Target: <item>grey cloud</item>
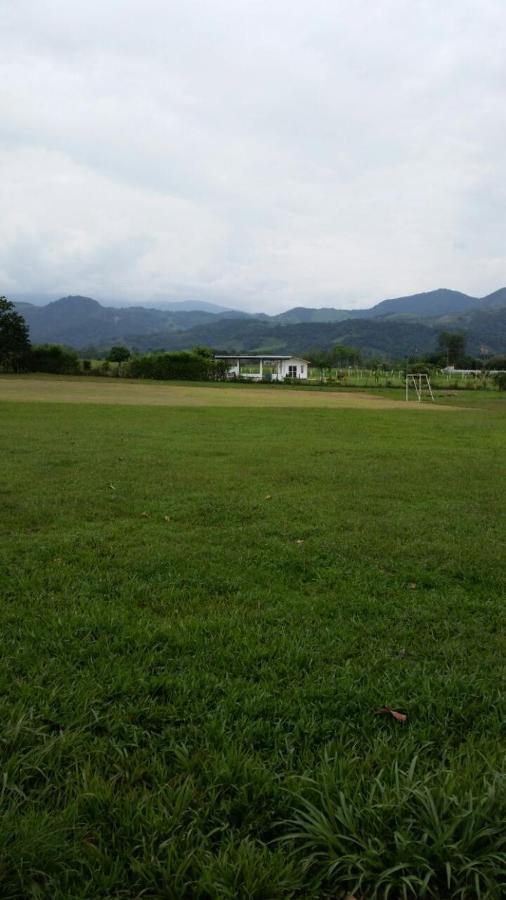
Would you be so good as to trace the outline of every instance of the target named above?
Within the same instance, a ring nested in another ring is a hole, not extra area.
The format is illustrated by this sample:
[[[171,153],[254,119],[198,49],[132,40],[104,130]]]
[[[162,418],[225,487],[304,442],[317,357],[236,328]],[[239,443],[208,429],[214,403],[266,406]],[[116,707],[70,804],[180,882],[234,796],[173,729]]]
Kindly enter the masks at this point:
[[[503,284],[506,260],[499,236],[504,230],[505,57],[506,9],[500,0],[451,2],[386,0],[330,3],[326,0],[211,0],[189,3],[182,0],[108,1],[15,0],[7,5],[0,45],[2,139],[0,143],[2,218],[0,225],[0,268],[6,291],[73,290],[136,300],[162,293],[171,298],[203,297],[250,309],[278,310],[294,303],[365,305],[382,297],[445,285],[482,294]]]

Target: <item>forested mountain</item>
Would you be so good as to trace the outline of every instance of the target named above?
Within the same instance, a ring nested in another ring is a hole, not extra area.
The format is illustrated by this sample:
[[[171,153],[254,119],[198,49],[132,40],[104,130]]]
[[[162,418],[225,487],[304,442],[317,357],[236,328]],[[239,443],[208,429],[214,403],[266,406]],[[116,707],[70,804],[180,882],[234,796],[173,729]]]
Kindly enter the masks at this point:
[[[477,298],[459,292],[446,289],[439,289],[434,291],[393,299],[385,300],[375,305],[368,313],[372,317],[408,315],[420,318],[428,318],[438,316],[455,314],[477,308],[480,302]]]
[[[442,330],[460,330],[466,333],[469,353],[478,354],[483,352],[497,354],[506,352],[506,304],[501,308],[484,308],[456,318],[450,321],[441,322],[441,320],[434,322],[434,327],[442,326]]]
[[[318,308],[296,307],[283,313],[270,317],[272,321],[284,325],[310,323],[342,321],[351,318],[360,318],[369,314],[371,310],[342,310],[331,308]]]
[[[506,307],[506,288],[502,288],[498,290],[485,297],[481,300],[481,307],[491,308]]]
[[[433,350],[440,330],[462,330],[466,332],[469,353],[502,353],[506,351],[506,287],[482,299],[445,289],[384,301],[369,309],[355,310],[319,309],[298,307],[276,316],[254,315],[232,310],[216,312],[193,309],[158,309],[139,306],[107,307],[90,298],[71,296],[40,306],[24,303],[15,304],[27,321],[32,341],[61,343],[80,349],[91,345],[104,349],[115,343],[124,343],[139,350],[156,349],[183,349],[205,344],[221,351],[244,352],[303,353],[315,348],[327,349],[338,343],[356,346],[370,355],[396,357]]]
[[[52,342],[81,347],[92,344],[102,346],[128,340],[129,335],[138,333],[147,336],[154,333],[175,331],[179,332],[206,323],[215,323],[225,314],[199,310],[164,310],[139,306],[115,307],[105,307],[92,298],[77,296],[69,296],[42,306],[38,306],[17,302],[16,307],[21,312],[28,324],[32,341],[39,343]],[[248,317],[245,313],[228,310],[226,316],[234,318]]]
[[[183,333],[163,333],[131,336],[130,345],[140,350],[163,348],[168,350],[183,349],[205,344],[223,352],[294,353],[303,354],[312,349],[329,349],[338,343],[356,347],[371,356],[396,358],[434,351],[440,331],[449,329],[451,324],[447,319],[441,323],[431,320],[416,322],[405,319],[380,318],[376,319],[349,319],[341,322],[283,325],[255,320],[233,321],[225,319],[212,325],[196,326]],[[454,321],[454,330],[466,331],[469,352],[475,354],[485,352],[493,354],[506,352],[506,308],[499,310],[486,310],[475,312],[468,318]]]
[[[444,315],[452,315],[480,307],[481,301],[475,298],[460,292],[444,289],[439,289],[434,291],[398,298],[384,300],[370,308],[357,310],[325,308],[314,309],[302,307],[292,309],[275,317],[278,321],[289,324],[293,324],[305,322],[342,321],[346,319],[378,318],[387,316],[404,317],[423,319]]]
[[[175,350],[206,344],[221,352],[294,353],[303,354],[312,349],[331,349],[337,342],[358,347],[369,355],[399,357],[409,354],[434,350],[438,334],[432,329],[422,324],[399,321],[378,321],[350,319],[343,322],[283,325],[255,320],[236,322],[225,319],[211,326],[198,326],[180,334],[159,334],[148,336],[136,335],[131,338],[132,345],[141,350],[160,348]]]

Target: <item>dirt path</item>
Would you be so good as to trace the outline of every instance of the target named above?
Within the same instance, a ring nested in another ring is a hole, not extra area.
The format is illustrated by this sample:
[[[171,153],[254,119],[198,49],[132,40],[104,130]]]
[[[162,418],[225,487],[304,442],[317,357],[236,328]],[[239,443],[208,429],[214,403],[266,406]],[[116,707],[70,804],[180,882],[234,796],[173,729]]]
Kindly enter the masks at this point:
[[[148,381],[140,383],[124,380],[82,378],[46,377],[0,376],[0,399],[23,402],[47,402],[161,406],[264,407],[279,408],[283,407],[340,408],[399,410],[416,409],[446,410],[454,408],[432,403],[402,402],[359,392],[334,391],[284,390],[276,387],[220,386],[199,386],[152,382]]]

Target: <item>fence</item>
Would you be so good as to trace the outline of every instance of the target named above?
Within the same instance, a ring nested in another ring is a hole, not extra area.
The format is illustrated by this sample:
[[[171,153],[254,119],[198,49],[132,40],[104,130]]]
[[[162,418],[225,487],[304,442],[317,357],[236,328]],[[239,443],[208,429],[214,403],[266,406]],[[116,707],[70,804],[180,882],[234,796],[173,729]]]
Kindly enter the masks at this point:
[[[316,367],[310,367],[307,381],[314,384],[330,384],[340,386],[371,388],[378,387],[405,388],[405,370],[383,370],[353,367],[342,369],[337,368],[327,369],[320,369]],[[454,372],[446,373],[437,370],[429,373],[432,387],[438,390],[458,389],[494,389],[496,386],[491,373],[486,371],[474,372]]]

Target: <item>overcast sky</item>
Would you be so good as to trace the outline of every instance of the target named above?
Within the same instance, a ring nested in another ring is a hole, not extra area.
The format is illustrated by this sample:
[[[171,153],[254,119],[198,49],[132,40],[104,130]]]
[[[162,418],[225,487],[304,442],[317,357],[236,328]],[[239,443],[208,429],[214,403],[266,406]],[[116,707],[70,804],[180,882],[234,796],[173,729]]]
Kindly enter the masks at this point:
[[[500,0],[227,0],[0,0],[0,295],[37,290],[57,297],[71,292],[130,301],[205,299],[248,310],[280,311],[294,305],[361,307],[384,298],[445,286],[482,296],[506,283],[506,2]]]

